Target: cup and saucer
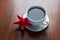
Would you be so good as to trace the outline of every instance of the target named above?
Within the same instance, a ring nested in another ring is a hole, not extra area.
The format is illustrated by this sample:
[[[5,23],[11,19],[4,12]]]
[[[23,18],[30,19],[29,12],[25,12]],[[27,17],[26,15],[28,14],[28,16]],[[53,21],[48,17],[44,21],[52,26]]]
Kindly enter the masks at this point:
[[[48,27],[49,22],[49,18],[44,8],[43,8],[39,6],[33,6],[29,8],[28,7],[28,11],[27,9],[25,16],[24,14],[24,17],[27,17],[30,24],[31,22],[32,26],[28,26],[30,27],[26,26],[25,27],[29,30],[34,32],[38,32],[43,30]]]

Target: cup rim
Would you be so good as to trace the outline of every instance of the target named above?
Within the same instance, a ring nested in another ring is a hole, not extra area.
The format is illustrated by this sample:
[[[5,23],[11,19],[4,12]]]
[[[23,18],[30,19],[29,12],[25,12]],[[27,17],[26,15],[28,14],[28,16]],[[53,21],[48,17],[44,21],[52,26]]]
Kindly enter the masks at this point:
[[[45,9],[40,6],[33,6],[29,8],[27,12],[27,15],[28,19],[34,22],[39,22],[45,19],[46,14]],[[43,11],[45,15],[43,16],[45,17],[40,20],[34,20],[29,17],[28,16],[29,11],[35,8],[36,8],[37,8]]]

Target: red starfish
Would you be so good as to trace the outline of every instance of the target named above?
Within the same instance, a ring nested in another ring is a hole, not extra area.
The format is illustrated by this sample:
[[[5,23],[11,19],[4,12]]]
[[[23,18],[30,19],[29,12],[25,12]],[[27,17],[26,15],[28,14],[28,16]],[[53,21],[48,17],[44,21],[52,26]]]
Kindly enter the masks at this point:
[[[17,16],[19,20],[18,22],[14,22],[14,24],[19,24],[20,25],[22,30],[24,30],[25,25],[26,26],[30,26],[33,25],[29,23],[27,18],[23,18],[17,15]]]

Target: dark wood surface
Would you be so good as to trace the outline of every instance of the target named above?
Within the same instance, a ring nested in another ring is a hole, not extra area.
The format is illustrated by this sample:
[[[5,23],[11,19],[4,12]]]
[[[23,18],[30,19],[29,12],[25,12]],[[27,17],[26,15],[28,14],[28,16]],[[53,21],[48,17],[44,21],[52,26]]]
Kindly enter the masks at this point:
[[[46,0],[42,3],[46,5],[43,5],[46,7],[47,13],[49,17],[50,23],[49,21],[49,25],[47,29],[40,32],[37,32],[37,33],[29,31],[25,29],[23,33],[22,31],[17,28],[20,26],[13,24],[14,20],[15,22],[17,18],[16,15],[17,15],[15,11],[13,10],[17,10],[13,7],[15,7],[13,1],[14,0],[0,0],[0,40],[60,40],[60,6],[59,8],[60,4],[60,0],[52,0],[48,1],[50,0]]]

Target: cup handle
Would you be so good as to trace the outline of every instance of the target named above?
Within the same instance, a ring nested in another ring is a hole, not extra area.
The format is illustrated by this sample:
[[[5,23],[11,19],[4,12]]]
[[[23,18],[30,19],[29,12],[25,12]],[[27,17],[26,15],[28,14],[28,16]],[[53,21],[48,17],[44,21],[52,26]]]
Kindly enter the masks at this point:
[[[49,23],[46,21],[45,21],[41,24],[46,25]]]

